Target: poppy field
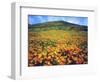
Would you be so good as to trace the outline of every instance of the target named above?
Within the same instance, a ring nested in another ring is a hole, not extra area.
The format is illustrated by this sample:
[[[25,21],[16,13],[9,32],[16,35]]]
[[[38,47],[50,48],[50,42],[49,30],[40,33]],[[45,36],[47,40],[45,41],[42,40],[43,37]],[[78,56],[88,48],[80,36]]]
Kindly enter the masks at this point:
[[[43,25],[43,24],[32,26],[28,29],[28,65],[29,67],[36,66],[45,66],[62,65],[72,65],[83,64],[87,64],[88,62],[88,55],[87,32],[86,28],[84,27],[76,25],[75,27],[74,23],[72,28],[72,25],[63,23],[64,22],[53,22],[55,23],[50,23]],[[83,27],[84,28],[86,29],[84,31]],[[76,27],[77,26],[79,27]]]

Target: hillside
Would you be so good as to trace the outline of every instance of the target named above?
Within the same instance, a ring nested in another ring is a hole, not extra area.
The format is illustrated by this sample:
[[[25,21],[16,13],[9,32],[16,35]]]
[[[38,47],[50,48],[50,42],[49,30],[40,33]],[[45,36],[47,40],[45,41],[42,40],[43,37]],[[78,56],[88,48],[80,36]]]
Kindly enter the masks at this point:
[[[67,22],[63,21],[51,21],[53,22],[48,22],[36,24],[30,25],[29,23],[28,27],[29,29],[33,29],[38,28],[36,29],[40,28],[44,28],[45,29],[46,28],[47,29],[51,28],[49,29],[56,29],[69,30],[74,30],[72,29],[82,31],[87,31],[87,26],[80,25]]]
[[[88,63],[88,59],[87,40],[87,26],[84,26],[70,23],[63,21],[52,21],[54,22],[39,23],[41,24],[29,25],[28,28],[28,65],[29,67],[36,66],[45,66],[62,65],[67,65],[86,64]]]

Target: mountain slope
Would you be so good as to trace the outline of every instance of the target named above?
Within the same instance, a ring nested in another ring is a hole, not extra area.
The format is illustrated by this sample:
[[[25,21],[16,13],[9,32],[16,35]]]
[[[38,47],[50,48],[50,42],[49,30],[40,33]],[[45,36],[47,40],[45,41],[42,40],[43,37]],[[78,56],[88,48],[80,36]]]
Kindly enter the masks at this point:
[[[87,26],[80,25],[67,22],[63,21],[54,21],[50,22],[46,22],[44,23],[34,24],[32,25],[28,24],[28,28],[30,29],[41,28],[46,28],[59,29],[63,29],[64,30],[65,29],[74,30],[72,29],[76,30],[87,31]]]

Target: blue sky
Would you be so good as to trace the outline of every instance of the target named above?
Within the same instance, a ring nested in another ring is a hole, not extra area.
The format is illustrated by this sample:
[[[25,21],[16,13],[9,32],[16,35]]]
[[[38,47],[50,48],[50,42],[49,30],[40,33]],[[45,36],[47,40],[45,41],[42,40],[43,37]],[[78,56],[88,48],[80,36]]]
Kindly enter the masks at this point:
[[[28,23],[31,24],[35,24],[47,22],[54,21],[64,21],[76,24],[82,25],[86,25],[87,27],[88,23],[88,18],[86,17],[81,17],[67,16],[53,16],[39,15],[29,15],[28,18]]]

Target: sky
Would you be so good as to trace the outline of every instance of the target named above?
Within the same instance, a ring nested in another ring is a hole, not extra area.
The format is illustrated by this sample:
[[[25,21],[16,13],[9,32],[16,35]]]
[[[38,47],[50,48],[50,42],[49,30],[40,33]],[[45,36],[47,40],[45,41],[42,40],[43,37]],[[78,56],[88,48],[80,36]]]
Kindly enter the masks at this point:
[[[88,24],[88,18],[86,17],[82,17],[68,16],[53,16],[39,15],[29,15],[28,18],[28,23],[32,25],[32,24],[36,24],[41,23],[53,21],[65,21],[71,23],[82,25],[83,25],[87,26]]]

